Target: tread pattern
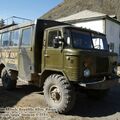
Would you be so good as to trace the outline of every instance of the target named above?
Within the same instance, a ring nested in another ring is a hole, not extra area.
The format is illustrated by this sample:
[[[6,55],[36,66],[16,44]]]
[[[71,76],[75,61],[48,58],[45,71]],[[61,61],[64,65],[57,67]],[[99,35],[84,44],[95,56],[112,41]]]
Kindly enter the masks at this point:
[[[52,74],[54,75],[50,75],[46,80],[44,84],[44,93],[45,99],[49,106],[55,109],[57,111],[55,112],[61,113],[65,113],[69,111],[73,108],[75,101],[75,96],[73,88],[69,81],[67,80],[66,79],[64,76],[57,74]],[[49,89],[49,87],[52,85],[56,85],[60,88],[62,93],[62,97],[63,97],[60,103],[61,104],[56,105],[52,104],[48,95]]]
[[[16,86],[16,80],[12,80],[12,78],[11,71],[6,69],[6,67],[4,68],[3,69],[1,73],[2,82],[3,86],[6,90],[10,90],[15,88]],[[5,81],[5,79],[6,79],[6,80]]]

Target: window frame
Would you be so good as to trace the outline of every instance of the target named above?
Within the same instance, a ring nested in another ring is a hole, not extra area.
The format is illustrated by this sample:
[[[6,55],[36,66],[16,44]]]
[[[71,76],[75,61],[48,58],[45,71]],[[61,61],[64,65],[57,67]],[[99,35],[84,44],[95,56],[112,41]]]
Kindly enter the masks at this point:
[[[109,51],[109,49],[108,49],[108,42],[107,42],[107,39],[106,36],[103,36],[104,35],[96,34],[96,33],[92,33],[91,36],[92,37],[92,42],[93,42],[93,39],[95,35],[95,37],[99,38],[99,40],[102,40],[102,44],[103,44],[103,49],[101,49],[100,48],[98,49],[94,47],[94,43],[93,46],[95,50],[101,50],[101,51]],[[105,43],[106,42],[106,43]],[[106,43],[107,43],[107,44]]]
[[[49,45],[49,33],[55,31],[59,32],[58,31],[61,33],[61,37],[63,37],[62,32],[62,30],[60,29],[53,29],[51,30],[47,30],[47,48],[51,48],[52,50],[53,46],[49,46],[48,43]],[[56,48],[59,49],[63,46],[58,47],[60,48]],[[58,32],[57,35],[58,37]]]
[[[17,31],[18,31],[19,34],[18,39],[18,45],[16,46],[11,46],[9,42],[9,47],[12,48],[18,48],[20,45],[20,28],[18,29],[14,29],[10,31],[10,41],[11,43],[12,32]]]
[[[20,43],[20,47],[31,47],[32,43],[32,26],[27,26],[29,27],[22,28],[21,31],[21,36]],[[30,38],[31,38],[29,42],[31,43],[28,45],[22,45],[23,39],[22,40],[23,36],[23,31],[26,30],[29,29],[31,30]]]
[[[10,31],[6,31],[6,32],[1,33],[1,48],[9,48],[10,40],[11,32]],[[3,46],[3,39],[2,38],[4,34],[5,34],[8,33],[8,45],[7,46]]]

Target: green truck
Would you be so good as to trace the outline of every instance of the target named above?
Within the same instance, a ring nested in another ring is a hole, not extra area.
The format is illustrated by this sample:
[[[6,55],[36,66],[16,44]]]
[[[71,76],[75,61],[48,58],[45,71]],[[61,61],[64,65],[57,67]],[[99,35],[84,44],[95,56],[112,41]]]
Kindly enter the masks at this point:
[[[65,113],[69,111],[73,108],[75,101],[76,91],[81,89],[85,90],[88,95],[99,96],[104,94],[114,85],[118,84],[117,67],[117,54],[109,52],[109,47],[105,35],[94,31],[76,27],[68,24],[49,20],[45,20],[37,19],[36,21],[15,25],[9,26],[5,26],[0,29],[0,74],[2,81],[3,87],[8,90],[15,88],[18,79],[23,80],[30,84],[40,87],[43,87],[44,95],[46,101],[48,105],[56,110],[56,112]]]

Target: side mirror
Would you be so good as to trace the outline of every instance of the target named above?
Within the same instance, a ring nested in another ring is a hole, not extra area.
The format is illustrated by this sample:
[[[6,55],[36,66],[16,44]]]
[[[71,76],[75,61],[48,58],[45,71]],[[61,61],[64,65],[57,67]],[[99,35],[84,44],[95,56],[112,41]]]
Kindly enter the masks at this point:
[[[108,48],[109,52],[112,52],[112,49],[111,49],[109,44],[108,43]]]
[[[57,37],[53,39],[53,47],[55,48],[59,48],[60,46],[61,44],[62,46],[62,40],[63,42],[62,38]]]

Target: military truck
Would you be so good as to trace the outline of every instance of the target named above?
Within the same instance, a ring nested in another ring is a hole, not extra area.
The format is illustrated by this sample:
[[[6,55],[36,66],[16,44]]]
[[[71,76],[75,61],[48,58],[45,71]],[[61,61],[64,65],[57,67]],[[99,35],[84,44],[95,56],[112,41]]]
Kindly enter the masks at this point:
[[[43,87],[44,95],[46,101],[48,105],[52,108],[56,110],[56,112],[63,113],[70,111],[73,107],[75,103],[76,90],[78,90],[78,88],[82,88],[86,90],[88,94],[94,93],[94,95],[99,96],[99,93],[103,94],[110,89],[110,88],[118,83],[117,68],[117,53],[110,53],[107,41],[105,35],[97,32],[81,28],[78,28],[71,25],[54,21],[37,19],[36,21],[10,26],[5,26],[0,29],[0,74],[2,81],[3,87],[8,90],[10,90],[16,87],[17,80],[23,80],[30,84],[40,87]]]

